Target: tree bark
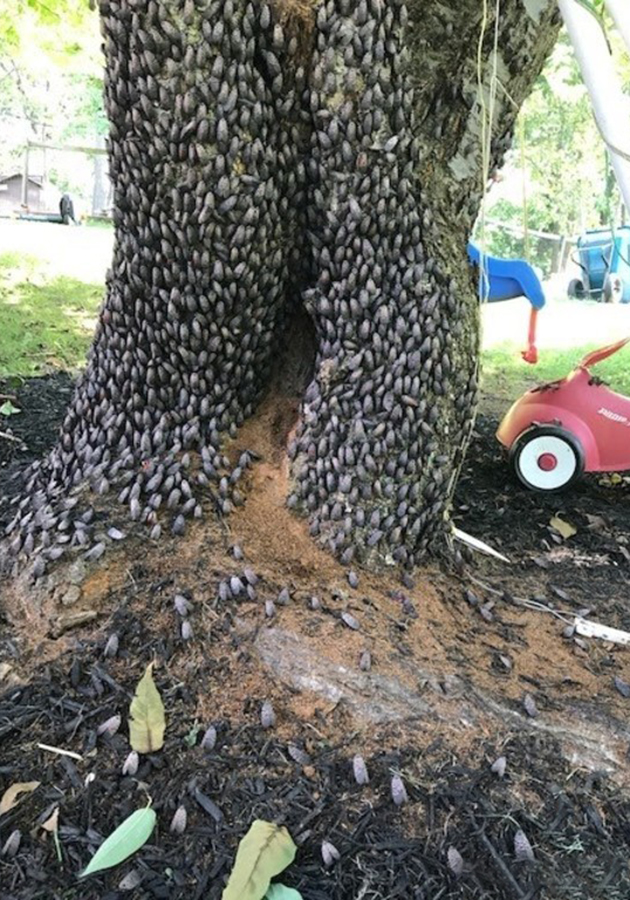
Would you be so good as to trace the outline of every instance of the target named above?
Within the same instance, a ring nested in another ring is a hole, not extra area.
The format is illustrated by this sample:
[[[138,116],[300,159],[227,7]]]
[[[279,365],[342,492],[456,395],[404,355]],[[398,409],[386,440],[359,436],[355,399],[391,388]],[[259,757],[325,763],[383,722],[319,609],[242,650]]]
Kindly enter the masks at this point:
[[[36,574],[68,547],[89,545],[92,537],[84,485],[100,495],[116,485],[132,519],[146,523],[156,538],[165,523],[178,534],[209,505],[222,515],[242,499],[237,484],[249,457],[230,467],[221,444],[253,413],[274,371],[305,394],[290,446],[292,490],[287,503],[309,517],[311,533],[347,561],[414,563],[447,533],[449,503],[473,421],[477,386],[478,306],[464,250],[481,198],[481,115],[477,82],[487,94],[495,12],[488,11],[479,70],[476,63],[483,8],[477,0],[462,0],[449,9],[432,0],[274,0],[101,0],[106,69],[106,105],[110,123],[110,173],[115,189],[116,242],[106,296],[89,360],[64,422],[58,447],[33,470],[11,530],[14,553],[37,554]],[[498,31],[500,90],[491,145],[492,166],[499,164],[520,107],[556,38],[558,20],[554,3],[543,0],[502,0]]]

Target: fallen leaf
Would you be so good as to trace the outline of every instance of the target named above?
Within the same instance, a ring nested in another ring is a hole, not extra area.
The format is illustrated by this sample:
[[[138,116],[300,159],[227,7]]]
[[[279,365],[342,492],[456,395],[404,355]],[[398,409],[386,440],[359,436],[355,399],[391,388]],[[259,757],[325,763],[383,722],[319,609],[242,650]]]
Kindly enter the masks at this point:
[[[221,900],[262,900],[270,886],[271,878],[277,875],[293,862],[297,849],[287,829],[267,821],[255,820],[247,833],[240,843],[237,852],[234,866]]]
[[[295,889],[287,887],[279,882],[270,886],[265,896],[265,900],[302,900],[302,895]]]
[[[559,516],[553,516],[549,522],[549,525],[565,539],[568,539],[577,533],[577,528],[570,523],[564,520]]]
[[[597,533],[605,531],[606,527],[606,521],[600,516],[587,513],[586,512],[585,516],[588,522],[588,530],[592,531]]]
[[[56,807],[52,813],[45,822],[42,823],[41,828],[45,830],[50,833],[55,833],[58,829],[59,807]]]
[[[619,553],[623,556],[626,561],[630,561],[630,551],[625,547],[619,544],[618,544],[617,548]]]
[[[18,414],[22,411],[15,406],[14,407],[13,403],[9,400],[0,405],[0,415],[6,416],[10,416]]]
[[[145,754],[157,751],[164,745],[165,717],[164,706],[152,676],[153,663],[150,663],[138,685],[130,707],[129,731],[131,748],[137,752]]]
[[[124,861],[144,845],[154,830],[156,822],[156,812],[148,806],[134,812],[118,826],[99,848],[86,868],[78,877],[83,877],[105,869],[111,868]]]
[[[25,793],[29,793],[35,790],[41,783],[37,781],[22,783],[14,783],[5,791],[0,802],[0,815],[4,814],[16,806],[20,799],[20,794]]]

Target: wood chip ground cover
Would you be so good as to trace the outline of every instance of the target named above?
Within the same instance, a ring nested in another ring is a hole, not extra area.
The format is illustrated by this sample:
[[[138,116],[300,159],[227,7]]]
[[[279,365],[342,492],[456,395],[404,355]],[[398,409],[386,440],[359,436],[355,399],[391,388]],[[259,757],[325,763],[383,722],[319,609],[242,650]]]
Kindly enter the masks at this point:
[[[242,438],[263,450],[264,459],[252,476],[259,490],[231,522],[229,534],[216,527],[158,554],[143,552],[137,535],[117,544],[88,574],[96,620],[56,638],[36,621],[17,627],[0,622],[0,701],[0,795],[11,783],[39,781],[41,785],[0,818],[0,880],[2,900],[113,900],[125,898],[220,898],[239,843],[255,818],[286,824],[299,850],[280,880],[309,900],[347,900],[354,897],[482,900],[626,900],[629,895],[630,802],[621,765],[613,778],[569,761],[552,735],[529,730],[522,703],[531,694],[543,723],[581,708],[599,711],[611,724],[627,720],[628,699],[614,685],[630,682],[627,650],[563,637],[564,624],[549,615],[519,608],[510,597],[535,597],[562,610],[593,605],[600,622],[630,628],[627,602],[628,564],[622,549],[630,520],[625,486],[606,489],[591,479],[559,500],[526,494],[511,481],[493,441],[494,420],[481,418],[459,491],[457,517],[462,528],[495,545],[513,561],[510,567],[477,557],[467,571],[497,594],[463,577],[428,571],[412,588],[361,573],[358,590],[349,590],[342,568],[312,547],[292,521],[290,539],[265,539],[265,517],[286,515],[279,502],[282,491],[260,423]],[[263,604],[287,587],[289,604],[276,604],[276,624],[300,634],[334,663],[356,666],[367,647],[375,673],[395,675],[406,689],[448,696],[474,687],[501,699],[519,719],[501,728],[452,726],[432,720],[365,726],[345,705],[274,681],[256,657],[254,637],[266,623]],[[153,675],[164,704],[167,725],[163,750],[140,756],[135,774],[121,773],[130,748],[126,724],[131,698],[147,666],[155,660]],[[158,824],[146,845],[118,868],[77,881],[102,840],[151,797]],[[55,437],[53,423],[39,420],[38,390],[59,417],[67,400],[65,382],[38,378],[18,392],[23,435],[33,434],[37,453]],[[220,579],[241,574],[247,565],[260,577],[257,601],[216,599]],[[547,525],[555,514],[577,525],[577,533],[560,545]],[[189,598],[193,638],[184,641],[175,594]],[[597,560],[604,553],[608,565],[576,566],[558,548]],[[392,775],[400,775],[408,798],[398,807],[392,802]],[[355,755],[363,756],[370,782],[359,786],[352,771]],[[276,724],[263,729],[260,718],[264,700],[272,701]],[[326,868],[321,854],[324,841],[338,848],[340,859]],[[60,858],[52,834],[41,827],[57,809]],[[15,449],[0,472],[0,496],[15,465]],[[168,830],[176,809],[187,810],[183,833]],[[201,749],[200,742],[211,724],[217,733],[213,749]],[[419,684],[414,668],[435,672],[435,683]],[[119,715],[123,724],[113,733],[98,728]],[[246,560],[236,561],[228,548],[239,541]],[[342,624],[344,611],[360,623],[357,631]],[[71,751],[81,759],[38,748],[39,744]],[[535,861],[527,860],[520,832],[529,842]],[[399,595],[402,590],[414,608],[414,617]],[[319,595],[321,608],[310,608],[311,596]]]

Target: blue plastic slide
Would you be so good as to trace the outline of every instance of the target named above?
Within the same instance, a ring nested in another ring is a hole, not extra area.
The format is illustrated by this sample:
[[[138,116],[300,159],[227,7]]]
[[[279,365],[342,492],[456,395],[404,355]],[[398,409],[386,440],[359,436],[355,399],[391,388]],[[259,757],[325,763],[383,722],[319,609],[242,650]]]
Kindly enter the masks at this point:
[[[487,275],[487,283],[480,271],[479,290],[480,297],[489,302],[501,301],[525,295],[534,309],[542,309],[546,303],[540,279],[530,264],[520,259],[513,260],[501,259],[483,254],[483,261],[484,268]],[[470,261],[479,268],[481,253],[477,246],[470,241],[467,248]]]

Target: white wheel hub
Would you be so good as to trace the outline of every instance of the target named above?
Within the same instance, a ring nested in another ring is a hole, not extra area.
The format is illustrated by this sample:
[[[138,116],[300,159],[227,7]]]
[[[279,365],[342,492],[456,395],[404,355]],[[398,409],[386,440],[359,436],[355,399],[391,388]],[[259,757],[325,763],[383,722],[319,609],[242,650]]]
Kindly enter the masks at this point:
[[[517,466],[523,480],[534,488],[540,490],[554,490],[566,485],[574,475],[578,466],[578,460],[572,446],[565,440],[560,437],[552,435],[541,435],[530,439],[518,453]]]

